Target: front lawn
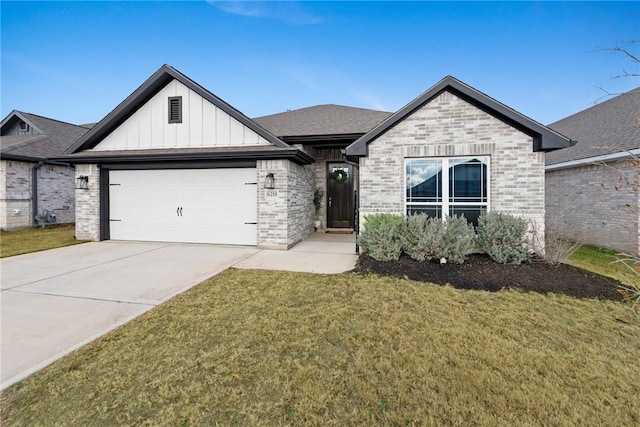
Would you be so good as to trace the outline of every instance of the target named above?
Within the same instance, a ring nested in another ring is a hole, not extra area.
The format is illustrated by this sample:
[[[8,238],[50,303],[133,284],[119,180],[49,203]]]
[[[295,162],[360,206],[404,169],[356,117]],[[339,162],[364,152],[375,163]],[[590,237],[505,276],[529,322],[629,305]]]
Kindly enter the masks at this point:
[[[492,292],[463,290],[394,278],[351,273],[334,276],[278,272],[229,270],[68,356],[2,393],[2,425],[317,425],[330,426],[359,425],[638,425],[640,421],[640,385],[638,381],[638,357],[640,353],[640,322],[625,323],[629,309],[620,302],[517,291]]]
[[[615,261],[620,258],[615,250],[585,244],[580,247],[570,258],[567,262],[568,264],[614,278],[625,284],[631,285],[635,284],[636,286],[640,285],[638,275],[633,273],[629,268]]]
[[[45,228],[33,228],[33,227],[15,231],[0,231],[0,257],[6,257],[72,245],[85,242],[74,239],[75,228],[74,224],[66,224],[62,225],[56,225]]]

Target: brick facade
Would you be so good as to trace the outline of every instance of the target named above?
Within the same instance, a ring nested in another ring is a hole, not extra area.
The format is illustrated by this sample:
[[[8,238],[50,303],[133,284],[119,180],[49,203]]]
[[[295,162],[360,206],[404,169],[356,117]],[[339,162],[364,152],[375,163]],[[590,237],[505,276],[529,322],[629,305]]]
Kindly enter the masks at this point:
[[[639,179],[639,168],[633,166],[630,159],[602,164],[588,164],[565,169],[547,170],[546,175],[546,208],[548,224],[557,224],[562,233],[573,239],[600,246],[637,254],[640,250],[639,215],[639,195],[637,186],[630,184]]]
[[[38,164],[8,160],[0,160],[0,229],[13,229],[35,225],[32,213],[32,170]],[[74,188],[75,184],[73,167],[45,164],[38,167],[38,212],[45,210],[53,212],[57,216],[56,223],[74,223],[75,211]]]
[[[313,165],[301,166],[287,160],[266,160],[257,162],[258,190],[258,246],[264,248],[287,249],[299,242],[313,230],[314,224],[314,215],[313,198],[315,175]],[[264,188],[263,181],[267,173],[273,173],[275,180],[275,189],[269,190]]]
[[[96,164],[78,164],[76,167],[76,178],[81,175],[89,177],[88,185],[90,189],[79,189],[75,190],[76,196],[76,239],[98,241],[100,240],[100,170]]]
[[[360,160],[360,216],[377,213],[405,213],[405,158],[466,156],[481,155],[490,157],[490,183],[489,210],[502,212],[524,217],[535,222],[537,231],[543,236],[545,215],[544,166],[544,152],[533,152],[533,141],[531,137],[452,94],[445,91],[400,122],[369,144],[369,155]]]

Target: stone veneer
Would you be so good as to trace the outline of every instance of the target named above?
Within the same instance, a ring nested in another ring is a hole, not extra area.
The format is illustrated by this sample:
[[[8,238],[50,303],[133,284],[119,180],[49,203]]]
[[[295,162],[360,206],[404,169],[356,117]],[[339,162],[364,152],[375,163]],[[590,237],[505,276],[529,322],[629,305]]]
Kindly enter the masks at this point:
[[[624,160],[601,164],[588,164],[565,169],[546,170],[546,201],[547,223],[556,225],[562,233],[573,239],[600,246],[636,254],[640,252],[639,207],[638,186],[631,183],[638,182],[640,169],[629,160]]]
[[[38,164],[9,160],[0,160],[0,229],[13,229],[35,225],[32,213],[32,170]],[[74,223],[75,213],[74,188],[75,184],[73,167],[45,164],[38,167],[38,212],[40,213],[44,210],[53,211],[57,218],[56,223]]]
[[[100,170],[97,164],[78,164],[76,167],[76,178],[81,175],[88,176],[90,181],[88,183],[89,189],[76,189],[76,226],[75,235],[77,239],[84,240],[100,241]]]
[[[313,197],[315,177],[313,165],[301,166],[287,160],[263,160],[257,162],[258,190],[258,247],[277,249],[288,249],[299,242],[313,230],[314,224],[314,217]],[[263,184],[266,173],[273,173],[275,180],[275,190],[265,189]]]
[[[531,137],[472,105],[449,92],[445,91],[400,122],[368,145],[369,155],[360,160],[360,207],[361,225],[363,216],[376,213],[392,213],[405,214],[405,158],[466,156],[483,155],[490,157],[490,185],[489,210],[517,215],[534,221],[540,236],[544,233],[545,206],[544,179],[544,152],[533,152],[533,141]]]

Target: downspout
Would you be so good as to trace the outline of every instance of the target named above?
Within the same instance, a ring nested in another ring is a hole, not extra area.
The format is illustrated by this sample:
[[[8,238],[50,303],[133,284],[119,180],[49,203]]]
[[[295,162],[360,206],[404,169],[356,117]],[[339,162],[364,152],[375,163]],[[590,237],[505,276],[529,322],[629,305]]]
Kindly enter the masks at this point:
[[[39,161],[32,169],[32,215],[34,223],[34,227],[39,226],[37,218],[38,214],[38,172],[37,174],[38,169],[44,165],[45,161]]]

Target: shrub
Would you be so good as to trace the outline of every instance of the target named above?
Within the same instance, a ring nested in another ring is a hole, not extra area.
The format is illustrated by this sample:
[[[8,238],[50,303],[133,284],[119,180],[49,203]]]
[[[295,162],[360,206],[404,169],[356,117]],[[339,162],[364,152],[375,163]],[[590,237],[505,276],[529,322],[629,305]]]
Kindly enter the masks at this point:
[[[402,235],[402,250],[410,257],[418,261],[429,260],[442,257],[440,255],[444,237],[444,229],[442,221],[439,219],[430,217],[424,214],[417,214],[408,217]]]
[[[402,249],[402,237],[404,229],[404,216],[395,214],[377,214],[373,215],[365,216],[364,229],[358,238],[358,243],[364,252],[373,258],[380,261],[387,261],[399,259]]]
[[[402,237],[402,249],[408,256],[419,261],[445,258],[449,261],[456,263],[463,263],[467,255],[472,252],[475,246],[475,233],[472,225],[468,223],[464,217],[450,217],[444,222],[440,219],[422,214],[410,216],[407,220]]]
[[[547,222],[544,237],[544,259],[551,264],[558,264],[567,260],[582,246],[582,239],[569,239],[568,236],[567,227],[558,223],[553,223]]]
[[[488,254],[494,261],[504,264],[519,264],[530,259],[530,254],[525,242],[525,237],[527,230],[527,220],[506,214],[492,212],[490,213],[484,213],[480,216],[477,230],[479,247]]]
[[[623,296],[625,303],[629,304],[631,312],[637,317],[640,318],[640,281],[631,281],[630,279],[629,284],[622,284],[618,286],[618,292]],[[631,271],[635,275],[635,279],[640,279],[640,256],[636,255],[631,255],[620,253],[616,255],[616,261],[613,263],[621,263]]]
[[[476,237],[473,225],[467,222],[465,216],[453,216],[447,218],[444,224],[444,231],[438,257],[445,258],[451,262],[462,264],[470,253],[474,250]]]

